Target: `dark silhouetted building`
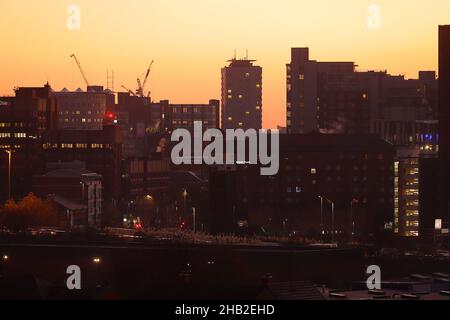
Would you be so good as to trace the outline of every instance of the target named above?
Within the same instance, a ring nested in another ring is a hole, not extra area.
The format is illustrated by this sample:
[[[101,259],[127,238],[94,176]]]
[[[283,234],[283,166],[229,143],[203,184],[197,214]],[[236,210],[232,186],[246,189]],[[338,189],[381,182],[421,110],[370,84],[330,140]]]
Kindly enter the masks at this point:
[[[428,155],[420,157],[419,162],[419,179],[420,183],[419,204],[419,210],[420,214],[419,219],[419,234],[421,239],[430,242],[434,240],[435,226],[436,219],[442,219],[443,217],[440,213],[439,184],[435,182],[439,181],[440,177],[439,159],[437,155]]]
[[[86,169],[99,174],[102,176],[103,194],[105,200],[110,202],[114,200],[117,201],[121,196],[121,187],[122,138],[121,129],[117,126],[105,126],[102,131],[82,130],[69,130],[49,131],[44,134],[42,147],[43,149],[43,159],[46,163],[65,162],[80,161],[86,163]]]
[[[395,151],[393,146],[374,135],[343,135],[313,133],[304,135],[298,134],[280,135],[280,170],[276,176],[261,176],[258,166],[239,165],[228,171],[224,170],[210,177],[210,195],[212,208],[217,210],[216,224],[237,228],[246,225],[257,229],[262,228],[268,232],[283,233],[293,232],[314,238],[326,237],[330,239],[334,231],[336,238],[348,239],[352,233],[356,236],[369,237],[386,232],[392,234],[394,222],[394,161]],[[321,220],[321,205],[319,196],[327,198],[335,203],[335,224],[332,223],[331,205],[325,201]]]
[[[229,66],[222,68],[222,129],[232,129],[241,128],[245,130],[250,129],[262,129],[262,68],[258,66],[253,65],[254,60],[242,59],[244,60],[231,59]]]
[[[439,27],[439,147],[441,187],[441,210],[442,218],[449,223],[450,220],[450,189],[449,185],[450,177],[450,25],[449,25]]]
[[[405,145],[416,142],[420,134],[432,133],[433,128],[429,128],[418,122],[436,120],[437,100],[437,84],[435,72],[431,71],[419,71],[419,79],[406,80],[403,76],[391,76],[385,71],[381,72],[369,71],[357,71],[355,62],[320,62],[309,59],[309,48],[293,48],[291,54],[291,61],[287,66],[287,128],[289,133],[306,133],[317,131],[324,133],[376,133],[396,145],[400,144]],[[426,129],[430,131],[421,131]]]
[[[94,227],[101,226],[103,201],[102,194],[102,176],[87,170],[83,162],[76,161],[68,163],[51,163],[47,164],[47,173],[34,177],[34,191],[37,195],[45,198],[50,197],[58,208],[61,216],[64,216],[67,226],[71,228],[89,226]]]
[[[85,92],[80,89],[72,92],[64,88],[62,91],[54,93],[57,102],[58,114],[58,130],[102,130],[104,120],[106,116],[107,95],[102,91],[98,92],[93,91]]]
[[[237,220],[236,213],[239,196],[238,179],[238,171],[224,167],[217,169],[213,169],[209,178],[209,200],[210,204],[209,223],[209,231],[216,234],[226,234],[237,232]]]
[[[208,104],[171,104],[167,101],[161,101],[159,105],[162,106],[161,111],[161,129],[166,133],[170,134],[177,129],[186,129],[193,132],[194,122],[202,122],[204,130],[211,129],[218,129],[220,126],[219,120],[220,116],[220,101],[216,100],[210,100]]]
[[[7,193],[8,156],[4,151],[9,150],[13,151],[12,156],[12,197],[18,197],[23,196],[31,191],[32,179],[33,175],[38,172],[43,168],[44,164],[40,155],[42,135],[49,130],[55,130],[57,126],[56,102],[52,96],[52,89],[48,83],[43,87],[26,87],[15,89],[15,97],[0,97],[0,182],[0,190],[1,200],[5,200]]]

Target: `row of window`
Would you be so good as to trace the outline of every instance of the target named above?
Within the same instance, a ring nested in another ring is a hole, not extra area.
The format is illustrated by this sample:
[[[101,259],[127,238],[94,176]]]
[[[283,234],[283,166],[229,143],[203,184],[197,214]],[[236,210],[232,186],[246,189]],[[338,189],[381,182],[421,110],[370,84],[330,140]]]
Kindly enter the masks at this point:
[[[7,123],[3,122],[0,122],[0,128],[9,127],[26,127],[27,125],[26,123],[22,122],[5,122]]]
[[[0,138],[13,138],[11,137],[18,138],[26,138],[27,136],[27,134],[25,133],[0,133]]]
[[[68,114],[77,115],[85,114],[90,115],[96,114],[103,115],[104,113],[104,111],[98,110],[95,111],[89,110],[82,112],[84,111],[75,110],[77,111],[60,111],[59,114],[62,115],[70,115]]]
[[[111,145],[109,144],[86,144],[80,143],[76,144],[70,143],[54,144],[46,143],[48,144],[43,144],[43,149],[58,149],[59,147],[62,149],[89,149],[87,148],[94,149],[111,149]]]
[[[95,119],[87,118],[81,118],[83,119],[74,118],[70,119],[66,118],[64,119],[60,119],[60,122],[68,123],[72,122],[73,123],[77,122],[77,123],[81,122],[82,123],[93,123],[91,122],[98,123],[103,123],[103,119],[101,118],[93,118]]]

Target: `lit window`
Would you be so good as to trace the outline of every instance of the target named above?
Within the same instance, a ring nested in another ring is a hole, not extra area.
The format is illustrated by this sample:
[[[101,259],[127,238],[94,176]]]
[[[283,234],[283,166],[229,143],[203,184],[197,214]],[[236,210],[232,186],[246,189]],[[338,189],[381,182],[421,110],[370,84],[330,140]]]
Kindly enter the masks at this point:
[[[234,97],[232,95],[228,95],[228,99],[232,99]]]
[[[305,75],[304,74],[300,74],[299,76],[299,80],[304,80],[305,79]]]
[[[248,111],[247,110],[246,115],[250,115],[250,112]]]
[[[243,95],[239,95],[239,99],[242,99],[243,97]]]
[[[228,120],[231,121],[234,119],[232,117],[228,117]]]
[[[256,106],[256,110],[261,110],[261,106]]]
[[[317,174],[317,169],[316,168],[312,168],[311,170],[311,174],[313,175]]]

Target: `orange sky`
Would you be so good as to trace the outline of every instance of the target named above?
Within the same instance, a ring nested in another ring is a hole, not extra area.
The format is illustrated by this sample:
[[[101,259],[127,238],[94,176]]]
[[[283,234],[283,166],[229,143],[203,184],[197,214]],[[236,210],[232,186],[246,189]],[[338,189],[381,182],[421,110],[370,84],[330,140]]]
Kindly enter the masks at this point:
[[[363,69],[387,70],[392,73],[415,77],[418,70],[435,70],[437,66],[437,25],[450,23],[450,0],[421,1],[417,0],[316,0],[312,1],[296,0],[61,0],[0,0],[0,44],[0,94],[11,94],[14,87],[42,85],[48,80],[55,89],[84,87],[84,83],[69,54],[77,54],[91,83],[106,85],[106,69],[115,69],[116,91],[123,84],[135,90],[137,76],[141,77],[152,58],[155,62],[149,85],[154,100],[167,99],[177,103],[205,103],[211,98],[220,99],[220,70],[236,49],[239,56],[244,56],[246,49],[263,69],[263,89],[264,127],[285,126],[285,65],[289,60],[290,48],[294,46],[310,46],[312,59],[354,61]],[[81,7],[81,30],[71,31],[66,28],[67,8],[71,3]],[[367,29],[367,7],[376,3],[382,10],[381,30],[377,31]]]

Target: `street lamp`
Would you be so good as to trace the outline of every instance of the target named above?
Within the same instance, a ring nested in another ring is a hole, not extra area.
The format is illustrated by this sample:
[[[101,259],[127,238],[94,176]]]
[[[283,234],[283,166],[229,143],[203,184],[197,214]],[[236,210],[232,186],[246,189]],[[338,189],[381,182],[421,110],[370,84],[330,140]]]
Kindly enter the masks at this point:
[[[321,238],[321,242],[323,242],[324,229],[324,225],[323,210],[323,202],[324,198],[323,196],[319,196],[321,208],[320,215],[321,213],[320,220],[320,228]]]
[[[352,238],[355,234],[355,225],[354,208],[354,204],[358,204],[360,202],[356,199],[352,199],[350,205],[351,214],[352,224]]]
[[[187,215],[187,199],[188,193],[186,189],[184,189],[182,196],[183,196],[184,204],[184,214],[186,218]]]
[[[196,209],[194,206],[193,211],[193,230],[195,234],[196,232]]]
[[[12,151],[10,150],[6,150],[6,152],[8,155],[8,200],[12,199],[11,198],[11,193],[12,195],[11,188],[11,175],[12,157]]]
[[[335,241],[335,203],[330,200],[328,200],[332,206],[332,243],[336,242]]]
[[[335,240],[335,203],[329,199],[325,197],[321,196],[318,197],[321,199],[321,215],[322,225],[323,223],[323,200],[325,200],[330,204],[332,209],[331,216],[332,239],[333,244]]]

